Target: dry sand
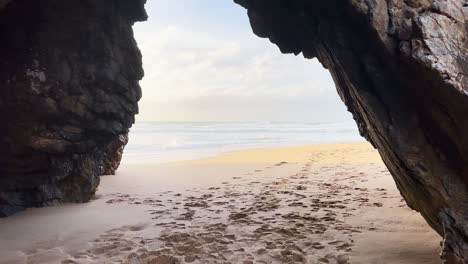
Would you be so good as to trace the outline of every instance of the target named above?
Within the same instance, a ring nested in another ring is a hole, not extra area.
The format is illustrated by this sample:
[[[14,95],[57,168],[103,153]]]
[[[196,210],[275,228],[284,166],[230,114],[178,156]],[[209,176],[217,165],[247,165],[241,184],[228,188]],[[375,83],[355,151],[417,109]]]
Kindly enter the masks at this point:
[[[261,149],[230,152],[211,158],[160,165],[124,165],[116,176],[104,176],[96,199],[87,204],[67,205],[38,209],[32,209],[9,218],[0,219],[0,263],[217,263],[439,263],[438,256],[440,237],[428,227],[419,214],[407,208],[376,151],[365,143],[347,143]]]

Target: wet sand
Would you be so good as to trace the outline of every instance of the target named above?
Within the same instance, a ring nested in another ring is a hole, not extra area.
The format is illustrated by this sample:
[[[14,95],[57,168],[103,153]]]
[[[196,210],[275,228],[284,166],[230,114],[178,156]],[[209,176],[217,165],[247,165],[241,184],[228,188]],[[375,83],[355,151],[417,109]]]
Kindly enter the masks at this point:
[[[9,218],[0,219],[0,263],[247,263],[439,263],[438,255],[440,237],[431,230],[418,213],[410,210],[400,196],[391,177],[376,152],[366,143],[346,143],[260,149],[231,152],[210,158],[159,165],[123,165],[116,176],[104,176],[95,200],[87,204],[67,205],[29,210]]]

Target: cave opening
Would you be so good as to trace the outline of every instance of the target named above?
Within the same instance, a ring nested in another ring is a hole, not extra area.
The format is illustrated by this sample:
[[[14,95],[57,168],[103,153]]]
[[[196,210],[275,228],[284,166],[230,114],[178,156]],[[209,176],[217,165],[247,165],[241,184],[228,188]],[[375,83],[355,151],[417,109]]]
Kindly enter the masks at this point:
[[[271,130],[274,122],[304,118],[330,120],[338,101],[322,83],[313,83],[312,68],[318,69],[318,63],[272,53],[273,46],[238,33],[236,27],[252,28],[256,36],[268,39],[284,53],[302,54],[309,59],[316,58],[330,72],[339,95],[357,124],[360,133],[376,149],[341,144],[255,150],[221,154],[215,159],[206,158],[162,168],[123,164],[115,177],[99,177],[117,172],[142,95],[139,82],[143,77],[142,56],[134,37],[133,23],[146,20],[145,1],[106,0],[48,1],[4,0],[0,2],[0,111],[3,123],[0,133],[0,216],[9,216],[29,208],[66,203],[88,203],[27,210],[11,218],[0,219],[0,254],[7,262],[74,261],[84,254],[71,255],[63,248],[74,242],[63,238],[82,233],[81,241],[91,241],[98,248],[117,239],[124,247],[103,254],[102,250],[85,251],[95,259],[178,261],[181,257],[173,255],[180,248],[194,248],[180,243],[181,239],[197,243],[211,241],[214,248],[201,247],[199,253],[187,252],[184,261],[193,262],[200,254],[207,258],[231,258],[251,247],[225,249],[226,240],[247,239],[269,236],[294,236],[311,241],[320,240],[320,235],[333,233],[335,239],[322,243],[294,245],[272,241],[247,254],[255,260],[265,257],[286,260],[305,260],[346,263],[364,256],[364,261],[386,259],[411,263],[435,261],[439,246],[434,242],[443,236],[441,257],[444,263],[465,263],[468,258],[467,204],[468,121],[465,117],[468,108],[467,7],[463,0],[325,1],[233,0],[247,10],[250,26],[243,19],[224,24],[232,18],[219,3],[186,0],[183,4],[172,3],[180,15],[164,9],[154,17],[170,20],[172,15],[183,25],[160,28],[159,35],[138,33],[141,24],[136,25],[135,32],[147,40],[138,40],[146,58],[147,79],[143,80],[144,95],[135,131],[152,139],[155,128],[141,127],[146,116],[165,116],[165,122],[189,116],[192,124],[225,116],[230,122],[239,121],[240,112],[252,122],[269,120],[262,129]],[[404,229],[395,237],[385,236],[394,242],[379,244],[386,229],[362,222],[353,229],[343,224],[343,219],[364,220],[371,215],[373,224],[387,222],[379,216],[395,220],[396,227],[417,223],[401,217],[403,210],[422,221],[399,200],[400,194],[410,208],[420,213],[437,235],[420,222],[412,233]],[[201,140],[189,142],[160,137],[163,147],[145,141],[135,150],[178,148],[182,145],[207,147],[214,142],[203,140],[216,129],[231,132],[242,125],[238,122],[230,127],[216,125],[195,136]],[[121,240],[132,232],[162,231],[163,235],[149,240],[152,247],[169,242],[168,252],[145,254],[134,238]],[[393,176],[392,188],[375,188],[373,179]],[[202,226],[186,226],[198,217],[224,221]],[[250,142],[271,141],[272,135],[248,134]],[[278,136],[295,129],[312,133],[303,127],[285,126]],[[158,228],[150,228],[148,222],[136,224],[137,219],[156,220]],[[242,224],[265,223],[250,233]],[[158,134],[176,135],[177,127],[171,127]],[[160,210],[164,203],[153,196],[155,192],[172,207]],[[214,33],[203,35],[197,27],[215,29]],[[42,233],[31,240],[33,225]],[[372,246],[386,249],[385,253],[372,247],[362,241],[372,241]],[[321,256],[322,250],[332,249],[334,254]],[[36,243],[52,245],[37,251]],[[140,250],[129,254],[121,253],[132,247]],[[117,226],[102,235],[102,227]],[[201,175],[199,179],[187,178],[186,174]],[[200,13],[191,21],[191,9]],[[231,135],[224,134],[217,139],[222,142]],[[308,227],[303,221],[321,222]],[[132,154],[132,140],[125,153]],[[173,195],[163,189],[181,190]],[[167,226],[163,219],[176,219]],[[17,249],[36,247],[23,253]],[[329,176],[333,184],[321,181]],[[324,135],[333,138],[334,134],[325,131]],[[199,232],[213,236],[202,238]],[[401,239],[409,235],[418,239]],[[310,194],[308,205],[303,201]],[[70,226],[70,219],[78,220]]]
[[[148,159],[166,161],[185,157],[195,158],[194,148],[207,155],[236,149],[273,146],[308,144],[326,142],[339,142],[362,141],[350,114],[337,95],[331,75],[316,59],[306,60],[298,56],[284,56],[278,48],[254,36],[243,8],[233,3],[220,3],[184,1],[173,3],[167,1],[147,2],[146,9],[149,19],[143,23],[137,23],[134,27],[135,38],[142,53],[145,76],[141,82],[143,96],[139,103],[139,113],[129,135],[129,143],[126,147],[123,162],[137,162],[145,156],[138,152],[145,150]]]

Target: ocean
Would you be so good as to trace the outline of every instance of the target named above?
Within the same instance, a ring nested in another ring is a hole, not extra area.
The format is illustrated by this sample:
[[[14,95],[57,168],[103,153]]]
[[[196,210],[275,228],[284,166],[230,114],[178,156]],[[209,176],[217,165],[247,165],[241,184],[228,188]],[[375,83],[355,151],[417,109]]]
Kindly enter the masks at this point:
[[[159,163],[206,157],[229,151],[243,149],[265,147],[298,145],[307,144],[364,141],[359,134],[356,124],[352,121],[337,123],[312,123],[252,122],[231,122],[227,123],[219,122],[139,122],[132,127],[129,136],[130,140],[125,150],[122,164],[126,164],[152,162]]]

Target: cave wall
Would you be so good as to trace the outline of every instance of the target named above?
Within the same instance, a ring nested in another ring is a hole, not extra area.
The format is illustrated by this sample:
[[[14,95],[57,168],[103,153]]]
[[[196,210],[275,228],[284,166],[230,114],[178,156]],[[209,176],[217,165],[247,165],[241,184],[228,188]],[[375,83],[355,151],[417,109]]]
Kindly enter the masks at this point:
[[[307,58],[317,57],[332,74],[339,94],[354,117],[362,135],[378,149],[409,206],[418,211],[443,238],[442,256],[446,263],[468,263],[468,117],[468,40],[467,3],[463,0],[333,0],[321,1],[299,0],[233,0],[247,9],[254,33],[273,42],[285,53],[303,54]],[[8,215],[30,206],[44,206],[58,201],[87,202],[99,185],[99,175],[114,173],[119,164],[129,128],[133,123],[141,93],[138,82],[143,76],[140,53],[133,37],[132,24],[145,19],[144,0],[0,0],[0,166],[0,216]]]
[[[330,70],[336,85],[337,91],[356,121],[362,135],[377,148],[395,180],[400,191],[410,207],[420,212],[430,225],[443,237],[442,248],[442,258],[447,263],[468,263],[468,117],[468,42],[467,3],[462,0],[333,0],[326,1],[247,0],[233,0],[246,8],[254,33],[263,38],[268,38],[285,53],[303,54],[307,58],[317,57],[324,67]]]
[[[8,215],[28,207],[48,205],[57,201],[74,202],[87,202],[97,189],[100,175],[114,173],[119,164],[123,148],[127,142],[128,129],[134,122],[134,116],[138,111],[137,103],[141,96],[141,90],[138,82],[143,76],[141,56],[133,37],[132,26],[135,21],[146,19],[144,1],[108,0],[41,0],[0,0],[0,112],[1,118],[0,141],[0,216]]]

